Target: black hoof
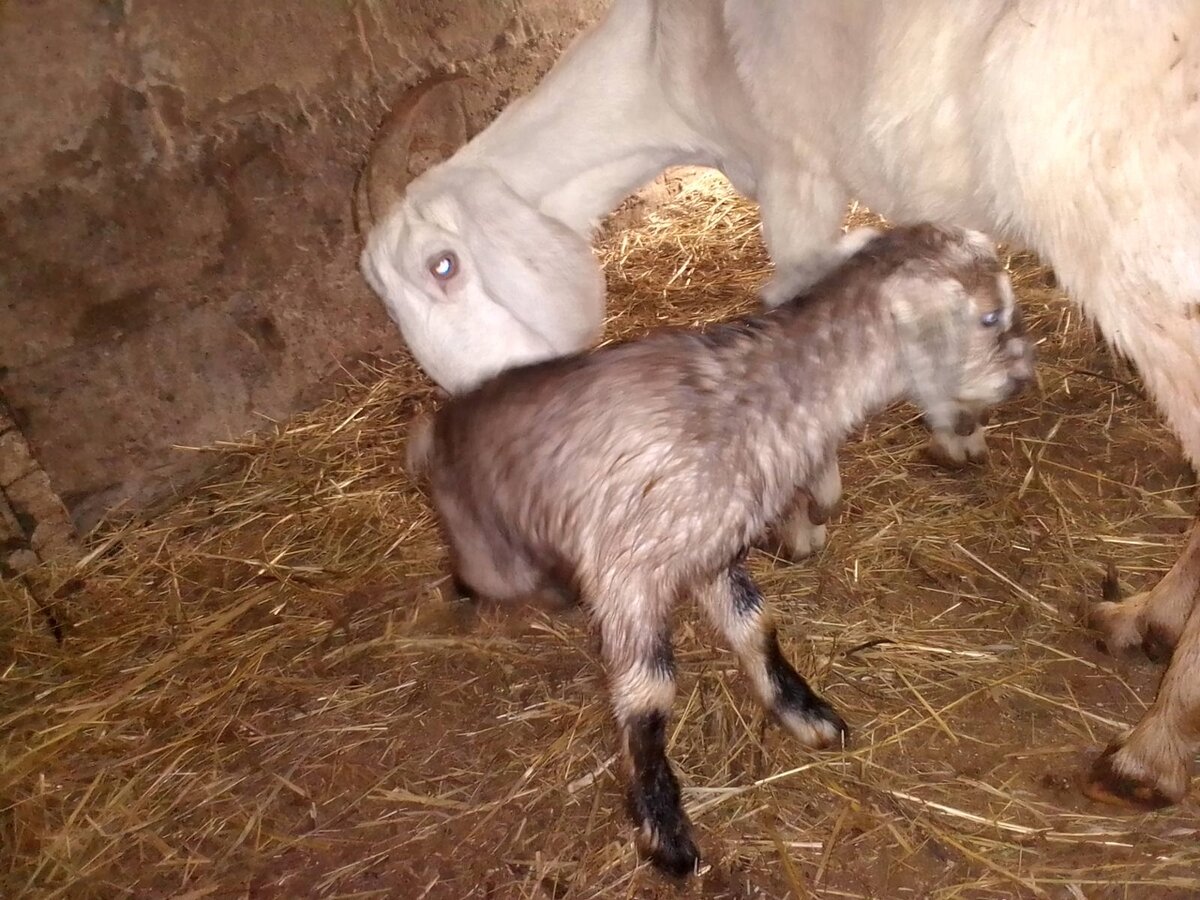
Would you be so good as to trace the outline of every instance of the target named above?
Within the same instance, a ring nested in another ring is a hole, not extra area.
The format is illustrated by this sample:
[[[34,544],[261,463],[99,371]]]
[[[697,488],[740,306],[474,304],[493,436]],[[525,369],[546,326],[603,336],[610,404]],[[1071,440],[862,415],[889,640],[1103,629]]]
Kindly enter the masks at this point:
[[[639,842],[639,849],[660,873],[677,879],[684,879],[695,871],[701,855],[692,837],[690,828],[686,819],[681,819],[681,826],[667,831],[661,830],[653,830],[648,826],[643,827]]]
[[[1147,629],[1142,641],[1141,648],[1146,657],[1155,664],[1165,665],[1170,662],[1174,651],[1176,642],[1174,636],[1162,629],[1151,625]]]

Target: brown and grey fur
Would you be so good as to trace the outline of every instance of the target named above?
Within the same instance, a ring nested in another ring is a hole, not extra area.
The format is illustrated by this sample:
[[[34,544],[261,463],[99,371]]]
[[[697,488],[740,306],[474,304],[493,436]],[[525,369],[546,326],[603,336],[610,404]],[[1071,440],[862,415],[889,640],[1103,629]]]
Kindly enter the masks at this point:
[[[428,428],[413,435],[409,464],[426,469],[456,578],[466,591],[501,602],[557,588],[578,596],[598,626],[623,753],[631,815],[639,829],[639,845],[663,871],[689,872],[699,857],[665,751],[665,732],[675,688],[669,623],[671,607],[685,595],[696,600],[735,651],[761,702],[808,748],[842,744],[847,725],[783,657],[766,602],[745,571],[744,555],[771,527],[796,508],[809,521],[814,496],[828,494],[829,466],[846,434],[868,416],[903,396],[915,401],[935,423],[964,407],[990,406],[1010,396],[1032,378],[1032,356],[1006,276],[989,241],[976,232],[916,224],[886,232],[853,231],[842,243],[847,260],[805,294],[769,312],[699,329],[666,329],[639,340],[509,370],[446,403]],[[986,326],[980,317],[995,310],[998,322]]]

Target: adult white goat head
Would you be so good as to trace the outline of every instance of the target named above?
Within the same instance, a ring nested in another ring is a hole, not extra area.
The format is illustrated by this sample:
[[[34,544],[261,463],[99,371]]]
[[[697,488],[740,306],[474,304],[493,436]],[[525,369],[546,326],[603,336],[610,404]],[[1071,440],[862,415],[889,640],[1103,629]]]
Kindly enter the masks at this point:
[[[559,356],[585,347],[597,340],[603,323],[605,284],[602,271],[586,241],[557,220],[547,217],[517,195],[498,174],[486,168],[438,168],[413,181],[404,198],[371,232],[362,256],[362,270],[428,375],[446,391],[456,394],[508,366]]]
[[[563,55],[534,92],[511,102],[491,124],[445,160],[406,183],[404,152],[412,142],[408,134],[422,114],[436,125],[453,101],[445,81],[414,89],[403,97],[381,131],[384,146],[374,148],[366,172],[374,219],[360,263],[365,277],[385,303],[421,369],[449,393],[459,393],[500,369],[581,350],[599,339],[604,317],[604,279],[589,242],[595,225],[631,192],[674,163],[716,164],[713,141],[703,138],[679,111],[670,94],[678,85],[662,85],[650,52],[661,12],[655,2],[615,2],[598,28],[585,32]],[[696,32],[695,11],[680,3],[666,18],[685,13],[682,24],[702,46],[712,41]]]

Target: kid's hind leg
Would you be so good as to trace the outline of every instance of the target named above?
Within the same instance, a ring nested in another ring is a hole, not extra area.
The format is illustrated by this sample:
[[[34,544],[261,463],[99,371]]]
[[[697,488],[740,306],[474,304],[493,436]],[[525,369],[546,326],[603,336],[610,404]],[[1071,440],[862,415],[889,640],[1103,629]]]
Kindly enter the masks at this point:
[[[504,603],[535,596],[542,586],[544,579],[536,569],[510,552],[506,555],[496,554],[478,547],[472,547],[466,550],[460,545],[451,547],[451,574],[453,589],[459,598],[473,602],[487,601]]]
[[[668,598],[655,595],[651,586],[607,585],[602,594],[589,600],[600,626],[602,649],[616,722],[620,731],[621,755],[626,784],[628,814],[636,826],[638,849],[661,871],[679,878],[693,871],[700,856],[692,835],[692,826],[683,809],[679,786],[666,755],[667,728],[675,692],[675,671],[668,620]]]
[[[806,747],[820,749],[844,745],[848,737],[848,726],[826,701],[812,689],[786,658],[779,644],[777,634],[764,598],[740,562],[723,573],[701,592],[700,600],[713,624],[724,636],[738,657],[762,704]]]
[[[505,614],[521,609],[525,611],[539,610],[553,614],[569,613],[576,603],[572,579],[558,577],[564,573],[543,567],[496,531],[480,527],[464,516],[459,518],[445,517],[444,531],[449,547],[450,583],[442,589],[443,597],[451,601],[461,614],[472,617],[489,609],[501,608]]]

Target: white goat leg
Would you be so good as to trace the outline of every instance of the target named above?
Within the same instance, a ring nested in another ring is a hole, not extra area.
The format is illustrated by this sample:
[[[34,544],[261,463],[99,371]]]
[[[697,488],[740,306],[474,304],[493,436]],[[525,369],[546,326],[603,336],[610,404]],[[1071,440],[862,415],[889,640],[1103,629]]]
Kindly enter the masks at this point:
[[[851,255],[871,237],[867,228],[852,241],[835,242],[849,199],[849,192],[829,175],[778,168],[764,177],[759,193],[763,238],[775,266],[775,275],[760,289],[760,300],[766,308],[773,308],[801,294],[821,277]]]
[[[1177,803],[1186,795],[1189,784],[1188,772],[1192,759],[1200,746],[1200,678],[1195,677],[1200,668],[1200,606],[1193,606],[1171,663],[1164,676],[1152,707],[1131,731],[1112,742],[1095,763],[1085,789],[1088,795],[1098,800],[1145,809],[1156,809]]]

